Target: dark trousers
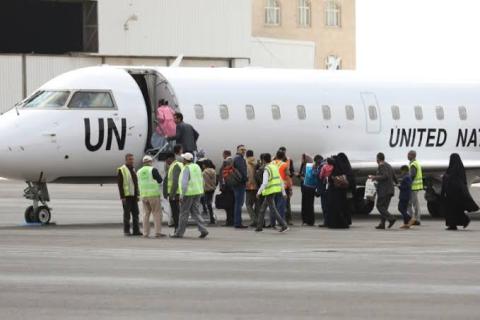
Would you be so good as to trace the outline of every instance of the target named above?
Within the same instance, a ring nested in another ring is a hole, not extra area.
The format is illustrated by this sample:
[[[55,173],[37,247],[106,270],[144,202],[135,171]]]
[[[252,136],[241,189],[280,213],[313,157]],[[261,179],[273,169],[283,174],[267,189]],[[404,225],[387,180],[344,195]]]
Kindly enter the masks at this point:
[[[291,223],[293,219],[292,215],[291,206],[292,189],[290,189],[292,188],[286,189],[287,198],[286,201],[286,210],[285,208],[286,221],[287,223]]]
[[[408,213],[408,209],[409,201],[401,200],[400,200],[398,204],[398,209],[401,214],[403,218],[404,224],[409,224],[407,223],[411,220],[411,216]]]
[[[327,198],[328,200],[326,189],[323,193],[322,191],[321,197],[320,195],[322,211],[324,219],[324,225],[327,226],[329,225],[328,207],[327,202]]]
[[[262,204],[260,209],[258,213],[257,222],[257,228],[261,229],[264,224],[264,218],[265,212],[268,206],[271,216],[272,214],[281,226],[286,226],[286,223],[279,213],[276,206],[275,201],[276,194],[270,194],[272,195],[265,196]]]
[[[302,205],[301,210],[302,222],[308,225],[313,226],[315,222],[314,208],[315,190],[314,188],[310,188],[308,187],[302,186]]]
[[[204,199],[207,210],[209,214],[210,220],[211,223],[215,223],[215,219],[212,205],[213,199],[213,198],[215,191],[213,190],[214,191],[209,191],[205,192]]]
[[[171,214],[174,222],[174,226],[175,230],[177,230],[179,221],[179,217],[180,207],[179,200],[177,199],[173,200],[171,200],[169,201],[171,209]]]
[[[394,217],[390,214],[388,210],[391,202],[392,195],[387,195],[383,196],[377,197],[377,209],[380,213],[381,217],[381,222],[383,225],[386,221],[390,221],[394,220]]]
[[[123,215],[124,233],[130,233],[130,216],[132,221],[132,233],[140,233],[139,224],[139,211],[138,202],[136,197],[127,197],[123,203],[122,201],[123,207]]]

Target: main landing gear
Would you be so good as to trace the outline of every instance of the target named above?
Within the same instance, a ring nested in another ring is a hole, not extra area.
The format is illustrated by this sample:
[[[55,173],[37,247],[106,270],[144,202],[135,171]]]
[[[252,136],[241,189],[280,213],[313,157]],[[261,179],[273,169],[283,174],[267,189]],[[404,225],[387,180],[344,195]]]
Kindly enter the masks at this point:
[[[25,223],[41,223],[43,226],[49,223],[51,219],[51,208],[48,207],[47,202],[50,201],[49,195],[46,183],[42,182],[34,182],[26,181],[28,186],[24,191],[24,196],[25,198],[33,201],[33,205],[28,207],[25,211]]]

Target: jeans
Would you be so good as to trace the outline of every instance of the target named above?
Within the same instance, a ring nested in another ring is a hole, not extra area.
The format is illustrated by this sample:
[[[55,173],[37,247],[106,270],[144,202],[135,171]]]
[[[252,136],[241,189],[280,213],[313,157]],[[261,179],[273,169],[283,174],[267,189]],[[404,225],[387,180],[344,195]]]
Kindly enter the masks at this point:
[[[282,218],[284,221],[285,219],[286,200],[283,196],[282,193],[277,193],[275,196],[275,204],[279,214]],[[270,223],[272,227],[276,225],[276,219],[274,214],[270,210]]]
[[[130,231],[130,217],[131,215],[132,223],[132,229],[133,233],[140,233],[139,222],[139,211],[138,202],[136,198],[137,197],[126,197],[124,202],[122,202],[123,206],[123,215],[124,233],[129,233]]]
[[[234,226],[241,226],[242,224],[242,208],[244,204],[245,200],[245,195],[246,191],[244,186],[240,186],[242,187],[237,187],[233,188],[235,201],[234,212]]]
[[[284,220],[280,215],[277,209],[275,204],[275,200],[276,194],[272,194],[265,197],[260,209],[258,213],[257,222],[257,228],[261,230],[264,224],[264,215],[268,205],[270,212],[271,216],[273,214],[278,221],[281,226],[286,226],[286,222]]]
[[[408,209],[409,201],[401,200],[400,200],[398,204],[398,209],[401,214],[403,218],[404,224],[409,224],[407,223],[411,220],[411,216],[408,213]]]

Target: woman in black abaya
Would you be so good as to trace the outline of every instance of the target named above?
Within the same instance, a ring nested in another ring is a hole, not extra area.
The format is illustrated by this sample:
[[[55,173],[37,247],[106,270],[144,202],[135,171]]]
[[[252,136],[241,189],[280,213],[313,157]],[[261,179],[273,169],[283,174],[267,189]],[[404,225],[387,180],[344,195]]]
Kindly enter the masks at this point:
[[[354,195],[354,191],[356,187],[355,178],[348,158],[344,153],[340,153],[334,157],[334,169],[329,179],[329,184],[327,194],[328,199],[327,203],[329,208],[329,219],[328,228],[348,228],[351,224],[351,213],[348,204],[348,199]],[[348,186],[336,186],[335,179],[344,176],[348,182]]]
[[[442,191],[441,196],[445,203],[446,211],[445,213],[447,230],[457,230],[457,226],[462,226],[466,228],[470,222],[470,218],[465,213],[465,211],[473,212],[478,210],[478,207],[472,198],[468,189],[465,170],[461,159],[458,154],[454,153],[450,157],[449,167],[443,177],[442,186]]]

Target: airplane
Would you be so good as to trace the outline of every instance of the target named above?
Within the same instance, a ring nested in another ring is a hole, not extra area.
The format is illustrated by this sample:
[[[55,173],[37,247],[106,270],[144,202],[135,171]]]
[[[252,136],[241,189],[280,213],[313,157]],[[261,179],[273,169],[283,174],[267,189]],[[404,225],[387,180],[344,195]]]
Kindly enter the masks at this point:
[[[34,202],[25,211],[25,222],[49,223],[51,216],[47,183],[113,183],[126,153],[133,153],[139,166],[141,157],[150,152],[150,137],[154,129],[155,107],[160,99],[167,100],[174,109],[183,113],[186,122],[192,124],[200,134],[199,145],[215,163],[220,164],[222,151],[243,144],[257,152],[274,152],[280,146],[287,147],[289,156],[298,164],[303,153],[329,155],[345,152],[350,159],[359,183],[351,203],[352,210],[367,215],[374,207],[373,202],[364,199],[364,181],[378,168],[375,159],[377,152],[384,152],[387,160],[396,169],[408,162],[406,157],[409,150],[415,150],[425,173],[426,198],[430,215],[440,215],[439,197],[441,176],[447,167],[450,153],[457,152],[463,157],[470,185],[480,177],[480,108],[480,82],[452,82],[392,79],[362,75],[354,71],[288,70],[256,68],[201,68],[130,66],[110,66],[104,65],[73,70],[52,79],[0,117],[0,177],[27,181],[24,197]],[[162,160],[161,150],[154,155]]]

